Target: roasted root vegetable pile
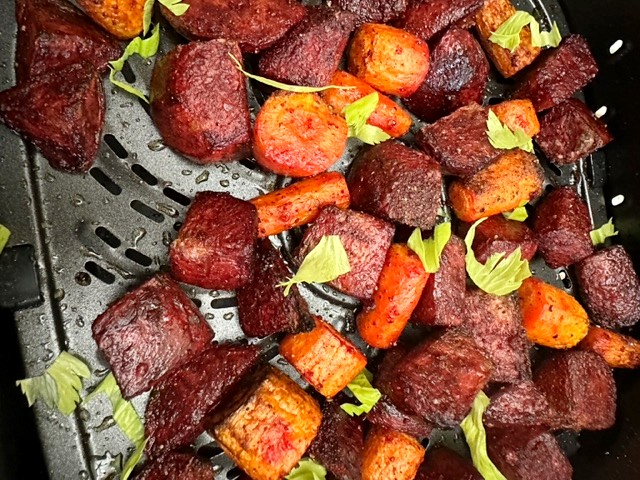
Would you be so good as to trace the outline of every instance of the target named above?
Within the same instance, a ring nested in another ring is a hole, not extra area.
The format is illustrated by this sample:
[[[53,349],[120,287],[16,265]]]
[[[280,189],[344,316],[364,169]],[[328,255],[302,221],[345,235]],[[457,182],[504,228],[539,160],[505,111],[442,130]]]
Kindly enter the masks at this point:
[[[40,376],[19,382],[30,403],[39,399],[69,415],[78,403],[106,393],[113,406],[115,422],[135,446],[121,473],[121,479],[212,479],[215,466],[197,455],[191,446],[206,431],[248,477],[258,480],[336,478],[342,480],[571,479],[572,467],[554,436],[557,432],[608,429],[615,423],[616,387],[611,369],[640,367],[640,343],[621,330],[640,321],[640,282],[625,248],[606,239],[616,234],[613,224],[593,225],[587,205],[573,185],[545,187],[544,162],[572,166],[613,140],[607,128],[575,94],[597,74],[597,66],[584,37],[565,34],[505,0],[337,0],[330,6],[306,7],[294,0],[160,0],[154,15],[188,40],[168,52],[158,53],[160,29],[152,24],[153,1],[77,1],[83,11],[62,0],[16,0],[18,28],[17,85],[0,93],[0,120],[38,148],[54,167],[69,173],[87,172],[96,157],[105,110],[101,76],[109,70],[111,83],[150,103],[150,114],[166,145],[194,163],[211,164],[253,157],[265,172],[288,177],[285,188],[247,199],[209,190],[197,193],[168,252],[168,269],[138,284],[93,321],[92,330],[102,361],[112,372],[82,401],[83,381],[89,386],[90,369],[67,351]],[[179,284],[236,291],[240,325],[250,343],[215,343],[215,322],[207,322]],[[304,297],[322,282],[360,302],[350,329],[311,312]],[[148,96],[117,80],[127,58],[136,55],[156,59]],[[533,275],[528,263],[538,257],[552,269],[569,269],[577,286],[576,296]],[[461,429],[468,443],[471,459],[427,441],[434,429]],[[491,74],[510,79],[511,88],[502,103],[487,105],[485,91]],[[299,242],[285,261],[277,236],[294,229]],[[128,400],[150,390],[143,422]],[[275,342],[294,379],[269,362]],[[258,112],[250,112],[248,98],[251,88],[265,100]],[[133,39],[124,50],[118,39]]]

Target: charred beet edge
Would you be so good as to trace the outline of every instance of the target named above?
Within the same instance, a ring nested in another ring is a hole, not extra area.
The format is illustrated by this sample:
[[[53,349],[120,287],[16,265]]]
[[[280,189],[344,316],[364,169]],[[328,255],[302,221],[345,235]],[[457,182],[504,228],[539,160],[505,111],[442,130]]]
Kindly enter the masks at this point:
[[[444,34],[443,38],[456,30],[454,24],[461,21],[481,8],[483,4],[483,0],[428,0],[430,1],[412,2],[405,12],[404,17],[398,23],[400,27],[419,37],[425,41],[429,41],[442,32],[448,31]]]
[[[385,23],[398,18],[403,14],[409,4],[409,0],[337,0],[336,4],[340,9],[349,11],[356,14],[359,19],[359,23]]]
[[[388,429],[398,431],[417,438],[422,439],[427,438],[431,433],[434,427],[416,415],[407,413],[398,409],[388,398],[382,398],[367,415],[366,418],[369,423]]]
[[[483,422],[487,427],[496,428],[515,428],[519,427],[538,428],[541,433],[555,427],[557,422],[544,396],[530,380],[521,383],[507,386],[492,395],[490,403],[483,416]]]
[[[481,480],[483,478],[468,459],[462,457],[448,448],[442,447],[438,447],[429,451],[425,457],[425,460],[421,466],[415,480]]]
[[[482,263],[486,263],[489,257],[497,253],[504,253],[505,257],[509,255],[519,247],[521,251],[521,258],[528,260],[532,260],[538,248],[535,236],[531,230],[525,223],[506,219],[503,215],[495,215],[488,218],[477,226],[475,235],[472,247],[477,260]],[[462,227],[462,234],[466,234],[467,229],[471,225],[467,224]]]
[[[214,477],[215,473],[213,465],[209,462],[200,459],[194,454],[173,452],[159,458],[145,466],[145,468],[134,479],[139,480],[210,480]]]

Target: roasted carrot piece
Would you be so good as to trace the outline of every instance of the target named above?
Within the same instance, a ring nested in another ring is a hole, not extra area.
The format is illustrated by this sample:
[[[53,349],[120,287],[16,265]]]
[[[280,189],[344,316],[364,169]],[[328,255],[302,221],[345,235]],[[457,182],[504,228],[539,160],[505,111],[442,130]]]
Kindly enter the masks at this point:
[[[640,342],[632,337],[620,334],[607,329],[595,326],[591,326],[587,334],[578,345],[577,348],[584,350],[591,351],[602,356],[609,366],[613,368],[623,368],[634,369],[640,367]]]
[[[250,202],[257,208],[259,221],[258,233],[260,238],[274,235],[293,228],[301,226],[313,221],[324,207],[330,205],[345,209],[349,207],[350,197],[345,178],[339,172],[326,172],[310,178],[302,180],[286,187],[255,198]]]
[[[379,101],[375,110],[367,120],[368,124],[378,127],[392,137],[397,138],[406,134],[410,129],[412,122],[410,115],[398,104],[385,95],[379,93]],[[354,76],[344,71],[337,71],[330,82],[332,85],[356,87],[352,89],[329,89],[321,92],[322,97],[333,109],[337,113],[342,113],[345,107],[361,98],[376,92],[371,86]]]
[[[327,398],[331,398],[342,390],[365,368],[367,361],[366,357],[352,344],[330,325],[316,317],[314,331],[286,336],[280,344],[280,353],[288,362],[292,364],[308,383]]]
[[[366,23],[357,29],[348,52],[348,71],[381,92],[402,97],[406,97],[416,92],[426,77],[429,69],[429,49],[425,42],[413,35],[403,30],[383,24]]]
[[[532,276],[524,281],[518,292],[523,319],[523,323],[529,339],[533,342],[550,348],[565,349],[573,347],[581,341],[587,333],[589,326],[589,319],[587,313],[574,297],[561,290]]]
[[[413,480],[424,457],[425,450],[416,439],[400,432],[375,426],[370,431],[365,441],[362,459],[362,480]]]
[[[533,104],[529,99],[523,100],[509,100],[490,107],[499,119],[513,131],[517,129],[521,129],[525,132],[527,136],[532,137],[539,133],[540,129],[540,124]]]
[[[517,11],[510,0],[486,0],[483,6],[476,15],[476,29],[482,45],[495,66],[502,75],[507,78],[512,76],[533,62],[540,53],[541,49],[532,45],[530,27],[526,26],[520,33],[520,44],[513,53],[510,51],[489,40],[492,34]]]
[[[346,146],[348,135],[348,128],[345,120],[340,115],[333,113],[329,106],[315,93],[298,93],[280,92],[273,95],[265,102],[256,119],[254,130],[254,143],[253,150],[256,161],[264,168],[278,174],[294,177],[303,177],[312,176],[325,171],[340,158]]]
[[[408,322],[420,298],[428,280],[429,274],[425,272],[419,257],[404,244],[394,244],[388,251],[373,298],[373,304],[362,311],[357,318],[358,330],[361,337],[370,345],[377,348],[389,348],[395,344]]]
[[[467,222],[472,222],[482,217],[486,217],[515,209],[522,204],[538,197],[542,192],[544,176],[537,158],[533,155],[518,149],[513,149],[505,152],[492,164],[470,177],[452,182],[449,188],[449,201],[457,217],[461,220]]]
[[[316,401],[287,376],[273,367],[269,367],[266,376],[248,398],[220,423],[213,428],[213,435],[221,447],[239,467],[256,480],[279,480],[289,473],[301,458],[315,436],[321,423],[322,413]]]
[[[97,23],[116,37],[124,40],[133,38],[140,34],[143,27],[143,17],[145,0],[77,0],[78,5]]]

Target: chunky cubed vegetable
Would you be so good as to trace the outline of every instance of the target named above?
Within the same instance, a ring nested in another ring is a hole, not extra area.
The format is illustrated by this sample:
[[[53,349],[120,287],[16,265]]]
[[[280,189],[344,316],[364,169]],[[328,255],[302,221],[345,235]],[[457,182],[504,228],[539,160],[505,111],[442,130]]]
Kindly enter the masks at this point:
[[[535,156],[519,149],[506,151],[492,164],[470,177],[452,182],[449,188],[449,201],[457,217],[461,220],[467,222],[473,222],[481,218],[513,210],[521,205],[537,198],[542,193],[544,177],[540,164]]]
[[[623,246],[616,245],[599,251],[577,263],[575,267],[576,279],[581,296],[587,309],[591,315],[592,320],[602,326],[612,328],[633,326],[640,318],[640,282],[630,257]]]
[[[534,374],[534,381],[537,387],[545,396],[552,410],[558,416],[558,423],[560,427],[578,431],[583,430],[599,430],[611,427],[615,423],[616,400],[616,387],[611,369],[599,355],[585,351],[572,350],[558,353],[543,362]]]
[[[390,430],[398,431],[419,439],[427,438],[433,430],[433,426],[417,415],[403,411],[398,408],[387,398],[383,396],[376,404],[370,412],[366,416],[367,421],[372,424]]]
[[[232,460],[255,480],[279,480],[290,472],[298,463],[316,435],[322,421],[322,413],[316,401],[287,376],[271,366],[263,379],[237,408],[219,424],[213,427],[212,433],[219,445]]]
[[[428,451],[415,479],[418,480],[482,480],[483,478],[473,465],[470,460],[459,455],[446,447],[439,446]]]
[[[532,381],[528,380],[517,384],[506,386],[491,396],[490,403],[483,415],[483,422],[486,427],[495,428],[518,428],[522,427],[535,428],[542,432],[546,431],[555,426],[557,421],[545,398]]]
[[[381,22],[385,23],[398,18],[403,14],[407,7],[409,0],[336,0],[336,4],[340,9],[349,11],[355,13],[358,17],[360,23],[375,22]]]
[[[288,336],[283,339],[280,344],[280,353],[301,375],[310,385],[327,398],[332,398],[343,389],[365,368],[367,361],[366,357],[350,342],[339,333],[330,325],[316,316],[315,321],[315,327],[312,331]]]
[[[534,137],[540,130],[540,124],[535,110],[530,100],[525,99],[523,100],[507,100],[490,107],[502,123],[503,123],[513,131],[520,129],[529,137]]]
[[[146,0],[77,0],[77,4],[98,24],[114,36],[120,39],[131,39],[141,33],[143,29],[143,17]]]
[[[589,326],[589,318],[583,307],[579,304],[573,296],[535,277],[531,277],[525,280],[518,291],[524,326],[528,337],[534,343],[552,348],[561,349],[571,348],[581,341],[587,333]]]
[[[577,348],[596,353],[602,357],[611,368],[627,368],[634,369],[640,367],[640,342],[632,337],[618,333],[610,330],[595,326],[591,326],[585,338],[579,343]]]
[[[357,29],[348,51],[348,71],[381,92],[402,97],[406,97],[414,93],[420,86],[426,77],[429,69],[429,49],[426,43],[406,31],[383,24],[366,23]]]
[[[442,177],[439,166],[429,155],[409,148],[398,142],[389,141],[361,151],[354,161],[347,178],[353,208],[387,220],[426,230],[433,229],[441,201]]]
[[[417,440],[403,433],[374,426],[369,432],[366,437],[362,461],[362,480],[413,480],[425,455],[425,450]]]
[[[343,210],[331,206],[324,208],[316,220],[306,231],[295,255],[299,263],[319,242],[323,236],[338,235],[347,254],[351,270],[328,284],[347,294],[363,299],[371,298],[375,289],[395,230],[392,224],[363,213],[347,210]]]
[[[232,290],[247,284],[252,278],[255,247],[258,221],[256,209],[251,203],[236,198],[227,193],[211,192],[198,192],[188,211],[185,219],[176,239],[170,246],[169,257],[172,275],[179,281],[210,289]]]
[[[401,27],[420,38],[426,42],[430,41],[439,34],[447,30],[452,31],[462,21],[470,15],[475,13],[483,5],[483,0],[431,0],[420,2],[411,2],[402,19],[398,22]],[[447,35],[446,32],[443,37]]]
[[[194,454],[190,453],[184,453],[172,452],[145,465],[144,469],[136,476],[136,480],[210,480],[214,478],[215,472],[213,464],[198,457]]]
[[[101,352],[105,357],[111,368],[124,397],[128,399],[153,387],[164,374],[180,366],[208,347],[213,337],[213,332],[197,308],[175,282],[165,275],[157,275],[122,297],[113,304],[92,323],[93,336]]]
[[[530,228],[523,222],[508,220],[502,215],[495,215],[488,218],[477,226],[476,231],[472,247],[477,260],[482,263],[485,263],[491,255],[498,253],[504,253],[506,257],[518,248],[521,250],[521,258],[531,260],[534,256],[537,250],[537,243],[534,235]],[[470,225],[466,224],[463,228],[464,231]]]

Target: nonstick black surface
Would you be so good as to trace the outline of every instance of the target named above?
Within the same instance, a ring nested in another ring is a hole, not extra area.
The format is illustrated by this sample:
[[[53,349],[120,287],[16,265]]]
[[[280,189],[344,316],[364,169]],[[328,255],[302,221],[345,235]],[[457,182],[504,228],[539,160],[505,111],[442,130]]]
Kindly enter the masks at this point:
[[[605,194],[608,210],[620,232],[618,241],[624,244],[634,259],[636,267],[640,268],[640,119],[640,97],[636,89],[640,84],[640,4],[635,0],[618,0],[614,2],[597,2],[593,0],[561,0],[572,32],[581,33],[587,37],[601,69],[600,74],[586,92],[587,102],[594,110],[603,105],[609,107],[605,118],[616,140],[605,149],[607,161],[607,175],[605,183]],[[15,325],[10,312],[0,311],[0,480],[48,478],[34,421],[32,410],[27,408],[25,399],[15,386],[15,380],[24,377]],[[640,372],[618,372],[618,414],[616,426],[604,432],[584,432],[578,438],[579,449],[570,457],[575,471],[574,477],[579,480],[640,479]],[[619,39],[624,41],[623,47],[614,55],[609,54],[609,46]],[[77,472],[57,472],[54,478],[77,479]],[[611,207],[609,200],[617,195],[624,195],[625,200],[620,206]],[[0,0],[0,16],[6,15],[6,4],[13,0]],[[570,451],[577,448],[572,438],[568,443]]]

